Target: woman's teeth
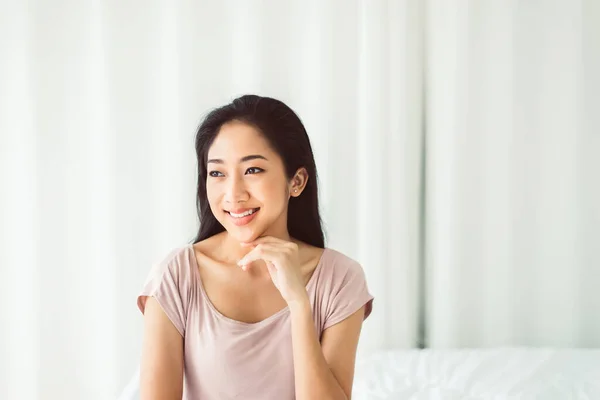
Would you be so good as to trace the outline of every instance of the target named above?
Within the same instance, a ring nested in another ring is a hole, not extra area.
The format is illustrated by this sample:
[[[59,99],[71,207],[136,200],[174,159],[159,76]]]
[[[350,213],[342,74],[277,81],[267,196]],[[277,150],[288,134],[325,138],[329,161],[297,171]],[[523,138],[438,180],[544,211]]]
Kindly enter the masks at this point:
[[[257,211],[259,209],[250,209],[252,210],[248,210],[243,213],[239,214],[233,213],[234,212],[229,212],[229,214],[235,218],[240,218],[244,217],[248,215],[250,215]]]

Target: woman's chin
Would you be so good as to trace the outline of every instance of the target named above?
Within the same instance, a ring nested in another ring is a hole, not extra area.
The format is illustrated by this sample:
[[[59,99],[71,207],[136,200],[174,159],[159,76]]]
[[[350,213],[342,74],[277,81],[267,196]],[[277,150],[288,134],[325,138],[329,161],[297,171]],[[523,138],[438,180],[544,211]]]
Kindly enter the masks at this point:
[[[227,231],[232,238],[241,243],[251,242],[255,240],[260,237],[260,233],[252,229],[241,229],[238,227],[233,227]]]

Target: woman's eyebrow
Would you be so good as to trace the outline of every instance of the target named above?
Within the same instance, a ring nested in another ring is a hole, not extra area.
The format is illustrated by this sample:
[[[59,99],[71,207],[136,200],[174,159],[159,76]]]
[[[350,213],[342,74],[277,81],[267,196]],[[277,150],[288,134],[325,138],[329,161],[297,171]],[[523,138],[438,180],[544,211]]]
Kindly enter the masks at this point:
[[[249,155],[240,159],[240,163],[241,163],[256,159],[262,159],[266,161],[268,161],[267,158],[261,155]]]
[[[249,161],[256,159],[262,159],[268,161],[267,158],[261,155],[255,154],[256,155],[251,155],[245,156],[240,159],[239,163],[241,163]],[[218,164],[224,164],[224,161],[221,159],[208,159],[207,164],[213,163]]]

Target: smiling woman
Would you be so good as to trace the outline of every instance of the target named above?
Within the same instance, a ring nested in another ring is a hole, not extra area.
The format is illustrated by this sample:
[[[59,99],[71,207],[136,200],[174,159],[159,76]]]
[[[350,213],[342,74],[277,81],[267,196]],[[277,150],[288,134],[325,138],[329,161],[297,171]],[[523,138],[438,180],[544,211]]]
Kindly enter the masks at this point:
[[[142,399],[323,399],[348,399],[351,395],[356,350],[363,321],[371,312],[373,297],[369,292],[361,265],[340,252],[325,247],[318,204],[317,172],[309,138],[298,116],[282,102],[271,98],[247,95],[209,113],[199,128],[196,137],[196,151],[198,162],[197,204],[200,226],[194,243],[173,250],[153,268],[137,301],[145,319],[140,385]]]

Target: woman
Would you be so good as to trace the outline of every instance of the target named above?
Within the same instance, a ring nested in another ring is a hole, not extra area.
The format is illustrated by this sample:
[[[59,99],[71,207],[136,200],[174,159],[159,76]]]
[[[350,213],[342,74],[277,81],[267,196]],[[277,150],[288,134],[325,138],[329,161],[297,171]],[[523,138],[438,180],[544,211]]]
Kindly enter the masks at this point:
[[[196,138],[198,169],[197,204],[201,225],[193,244],[175,249],[154,267],[138,299],[138,306],[144,315],[144,334],[140,383],[141,399],[272,399],[281,400],[350,399],[356,351],[363,320],[370,314],[373,298],[368,291],[363,271],[359,264],[341,253],[325,247],[318,206],[317,176],[314,158],[306,131],[298,116],[285,104],[272,98],[247,95],[211,112],[199,127]]]

